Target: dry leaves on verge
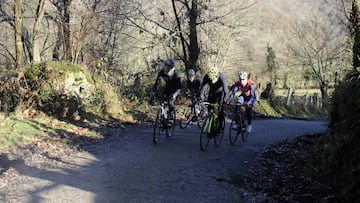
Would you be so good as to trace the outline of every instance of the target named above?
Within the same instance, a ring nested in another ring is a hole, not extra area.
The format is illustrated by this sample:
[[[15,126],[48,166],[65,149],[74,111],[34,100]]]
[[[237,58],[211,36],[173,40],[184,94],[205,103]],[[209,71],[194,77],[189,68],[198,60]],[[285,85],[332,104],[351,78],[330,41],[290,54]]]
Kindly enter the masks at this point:
[[[326,164],[322,161],[326,160],[327,148],[327,144],[328,139],[324,133],[319,135],[306,135],[292,141],[286,140],[277,144],[272,145],[263,151],[261,155],[251,169],[247,184],[248,189],[256,194],[280,201],[281,202],[334,202],[334,197],[332,188],[328,186],[326,178]]]

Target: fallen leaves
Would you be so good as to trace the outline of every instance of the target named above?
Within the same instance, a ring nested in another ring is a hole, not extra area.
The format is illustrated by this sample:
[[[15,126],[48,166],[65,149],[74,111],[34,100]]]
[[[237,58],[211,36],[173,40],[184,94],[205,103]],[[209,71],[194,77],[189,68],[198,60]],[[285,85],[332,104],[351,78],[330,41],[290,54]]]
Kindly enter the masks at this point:
[[[327,185],[326,180],[324,166],[322,164],[322,160],[326,160],[326,150],[324,139],[327,140],[326,135],[306,135],[292,141],[288,140],[272,145],[263,151],[261,155],[250,170],[250,174],[248,178],[247,187],[256,193],[263,193],[267,196],[282,202],[303,202],[326,201],[332,201],[333,194],[332,188]]]

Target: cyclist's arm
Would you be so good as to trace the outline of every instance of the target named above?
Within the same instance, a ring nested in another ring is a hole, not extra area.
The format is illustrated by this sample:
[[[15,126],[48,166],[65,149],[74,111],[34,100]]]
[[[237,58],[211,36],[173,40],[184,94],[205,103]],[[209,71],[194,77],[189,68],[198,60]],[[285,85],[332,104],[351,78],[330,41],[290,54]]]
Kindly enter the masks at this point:
[[[205,86],[210,83],[210,79],[207,74],[206,74],[203,79],[203,82],[201,83],[200,90],[200,95],[201,99],[204,99],[205,98],[205,94],[207,91],[206,92],[206,88]]]
[[[231,102],[234,97],[239,88],[238,87],[237,83],[234,83],[232,87],[231,88],[232,91],[231,92],[229,96],[229,102],[230,100]]]
[[[175,81],[175,88],[176,90],[173,94],[173,98],[175,98],[180,94],[181,90],[181,80],[180,75],[176,74],[177,75],[173,78]]]
[[[156,92],[158,86],[161,80],[162,76],[162,72],[161,70],[158,74],[154,84],[151,90],[152,92]]]
[[[225,77],[223,73],[220,73],[220,79],[222,83],[222,87],[224,95],[227,95],[228,93],[228,88],[227,83]]]
[[[256,99],[255,86],[253,82],[250,86],[250,95],[249,106],[252,107],[253,107],[254,104]]]

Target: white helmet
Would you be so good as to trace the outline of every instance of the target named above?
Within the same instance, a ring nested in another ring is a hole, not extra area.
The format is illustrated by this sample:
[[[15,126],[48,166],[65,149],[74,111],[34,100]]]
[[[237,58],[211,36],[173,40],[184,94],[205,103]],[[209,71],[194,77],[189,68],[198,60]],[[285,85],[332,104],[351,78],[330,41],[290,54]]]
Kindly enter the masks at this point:
[[[240,71],[238,74],[239,79],[248,79],[248,73],[244,71]]]
[[[240,71],[238,74],[238,76],[242,86],[245,86],[247,84],[248,80],[248,76],[247,72],[243,71]]]

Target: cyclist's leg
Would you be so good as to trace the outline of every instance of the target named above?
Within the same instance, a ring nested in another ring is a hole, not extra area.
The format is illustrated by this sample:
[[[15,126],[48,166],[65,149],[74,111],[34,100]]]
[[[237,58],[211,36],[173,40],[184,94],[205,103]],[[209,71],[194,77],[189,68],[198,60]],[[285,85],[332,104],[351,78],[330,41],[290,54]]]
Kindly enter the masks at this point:
[[[171,125],[175,123],[175,119],[173,115],[175,115],[175,98],[170,97],[168,100],[169,108],[169,124]]]
[[[224,93],[220,93],[222,94],[217,96],[219,97],[216,99],[218,99],[219,111],[219,121],[223,121],[225,117],[223,102],[224,104],[224,97],[225,97]],[[220,127],[219,125],[220,129],[218,130],[223,131],[225,127],[223,122],[220,122]]]
[[[245,110],[245,112],[247,120],[247,126],[246,130],[247,132],[251,132],[252,130],[252,107],[247,107]]]

